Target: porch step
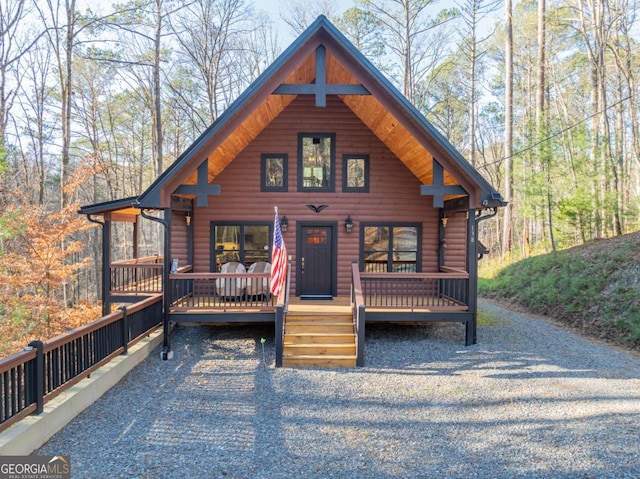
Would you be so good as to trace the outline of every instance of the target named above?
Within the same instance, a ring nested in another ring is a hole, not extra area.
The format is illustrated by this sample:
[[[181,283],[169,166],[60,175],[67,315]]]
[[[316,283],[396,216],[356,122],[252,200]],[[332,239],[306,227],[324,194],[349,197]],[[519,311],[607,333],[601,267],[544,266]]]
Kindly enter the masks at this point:
[[[310,322],[302,321],[291,323],[288,315],[285,325],[285,335],[290,334],[311,334],[315,335],[330,334],[353,334],[353,326],[352,322],[347,323],[343,322],[325,321],[327,322]]]
[[[287,313],[285,324],[283,363],[283,367],[299,367],[350,368],[356,366],[356,342],[351,315],[340,313],[322,314],[306,312]]]
[[[300,355],[293,357],[283,357],[283,367],[307,367],[330,368],[355,368],[356,364],[356,360],[355,356],[352,358],[345,356],[331,356],[309,355]]]

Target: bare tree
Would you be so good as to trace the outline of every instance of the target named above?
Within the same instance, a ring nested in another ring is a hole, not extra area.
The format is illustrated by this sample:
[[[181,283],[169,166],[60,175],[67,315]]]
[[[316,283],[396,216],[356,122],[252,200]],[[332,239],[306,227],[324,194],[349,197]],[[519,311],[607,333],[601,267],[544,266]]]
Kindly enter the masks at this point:
[[[253,28],[249,21],[251,10],[244,0],[195,0],[177,13],[171,23],[176,40],[181,47],[182,58],[188,59],[189,65],[197,75],[205,90],[205,100],[208,107],[209,117],[206,121],[207,125],[216,119],[226,106],[219,101],[226,96],[224,90],[234,85],[228,81],[233,74],[235,60],[242,57],[245,47],[243,40]]]
[[[39,3],[35,3],[41,19],[46,28],[46,34],[54,53],[59,81],[61,108],[61,130],[62,136],[60,178],[60,191],[61,207],[64,208],[68,203],[68,198],[64,187],[70,172],[71,122],[71,103],[73,79],[73,58],[77,35],[82,28],[80,15],[76,8],[76,0],[65,0],[63,5],[60,0],[46,0],[46,4],[43,8]]]
[[[295,36],[299,36],[320,14],[324,15],[331,20],[335,20],[337,16],[336,11],[335,0],[287,0],[283,3],[286,14],[281,11],[281,19],[291,28],[292,32]]]
[[[427,72],[432,71],[444,57],[446,50],[445,46],[450,34],[444,26],[456,16],[456,12],[452,9],[434,10],[437,0],[357,0],[356,3],[364,10],[371,13],[377,20],[385,32],[386,42],[390,52],[398,63],[397,72],[401,79],[401,88],[403,93],[411,102],[415,102],[415,89],[417,82],[425,76]]]
[[[164,44],[166,36],[171,34],[165,32],[168,17],[183,6],[178,4],[175,11],[171,10],[173,0],[150,0],[143,3],[133,0],[128,3],[118,6],[118,12],[113,15],[110,26],[118,31],[118,40],[121,46],[116,59],[109,57],[104,60],[116,62],[127,68],[120,71],[123,76],[130,75],[141,88],[140,92],[151,114],[152,132],[152,152],[155,175],[159,175],[164,169],[163,148],[164,138],[162,112],[162,62],[166,60],[169,54]]]
[[[504,208],[502,237],[502,247],[501,251],[503,257],[512,251],[512,247],[513,195],[512,191],[513,185],[513,19],[512,0],[505,0],[505,7],[505,120],[504,137],[505,149],[504,198],[508,205]]]
[[[9,71],[12,65],[24,54],[24,50],[19,46],[18,32],[25,15],[25,10],[24,8],[25,0],[6,0],[0,7],[0,146],[4,148],[8,116],[8,112],[16,93],[15,88],[9,88],[7,83]]]
[[[9,114],[17,93],[17,85],[19,85],[19,79],[13,84],[9,83],[11,78],[17,79],[20,75],[18,65],[19,61],[29,50],[37,40],[38,33],[31,40],[21,34],[26,30],[24,23],[29,12],[25,5],[25,0],[3,0],[0,4],[0,205],[4,205],[4,197],[2,193],[5,188],[4,172],[7,166],[6,155],[6,138],[9,121]]]
[[[54,126],[58,116],[49,112],[56,110],[51,106],[56,103],[53,97],[52,65],[51,50],[45,45],[39,44],[25,54],[19,85],[20,98],[18,115],[15,115],[14,122],[16,133],[15,137],[21,162],[21,180],[24,187],[21,190],[35,193],[32,199],[36,204],[44,205],[47,196],[46,187],[50,174],[47,158],[50,153],[46,150],[51,143],[54,136]]]
[[[480,38],[478,34],[480,22],[498,6],[498,0],[467,0],[457,2],[463,22],[461,51],[465,58],[468,65],[468,76],[467,85],[469,93],[469,161],[476,167],[476,150],[477,146],[476,129],[478,110],[478,94],[477,77],[479,70],[481,58],[487,53],[483,46],[492,37],[493,31]]]
[[[545,192],[539,196],[541,200],[544,194],[546,205],[545,212],[547,219],[547,225],[551,248],[554,252],[556,248],[553,229],[550,176],[551,165],[549,144],[545,139],[548,133],[548,118],[546,110],[545,99],[547,89],[546,74],[546,0],[538,0],[537,24],[538,28],[537,33],[538,51],[536,69],[536,107],[535,111],[536,133],[536,138],[539,148],[534,172],[537,177],[537,183],[544,186]],[[542,221],[537,211],[541,208],[537,207],[534,221],[537,239],[542,239]],[[546,174],[545,182],[540,181],[542,174]]]

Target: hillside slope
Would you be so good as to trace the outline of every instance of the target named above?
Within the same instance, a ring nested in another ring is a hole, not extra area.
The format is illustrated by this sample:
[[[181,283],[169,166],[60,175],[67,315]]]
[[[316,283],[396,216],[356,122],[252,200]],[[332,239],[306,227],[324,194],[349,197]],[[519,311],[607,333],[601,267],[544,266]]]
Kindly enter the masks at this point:
[[[533,313],[548,317],[554,321],[567,325],[586,335],[605,340],[636,350],[640,350],[640,231],[610,239],[595,240],[579,247],[526,259],[505,267],[494,278],[481,278],[479,284],[480,296],[517,305]]]

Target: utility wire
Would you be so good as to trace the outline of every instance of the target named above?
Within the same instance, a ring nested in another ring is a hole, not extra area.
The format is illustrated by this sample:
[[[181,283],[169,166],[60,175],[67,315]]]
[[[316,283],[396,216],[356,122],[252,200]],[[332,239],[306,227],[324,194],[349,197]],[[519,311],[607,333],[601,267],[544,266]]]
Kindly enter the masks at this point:
[[[512,155],[503,157],[502,159],[480,165],[480,168],[486,168],[489,166],[500,163],[509,158],[513,158],[534,148],[564,133],[569,130],[574,128],[609,109],[614,107],[621,103],[630,99],[631,95],[626,97],[608,106],[608,107],[601,111],[596,112],[589,116],[557,132],[550,136],[512,154]]]

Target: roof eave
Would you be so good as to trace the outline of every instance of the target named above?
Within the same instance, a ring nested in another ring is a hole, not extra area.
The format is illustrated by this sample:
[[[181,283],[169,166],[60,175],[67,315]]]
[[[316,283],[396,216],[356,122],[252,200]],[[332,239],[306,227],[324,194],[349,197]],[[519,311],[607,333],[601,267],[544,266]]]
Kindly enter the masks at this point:
[[[101,214],[131,208],[140,208],[138,201],[138,197],[130,197],[97,203],[90,205],[81,206],[78,211],[78,214],[86,215]]]

